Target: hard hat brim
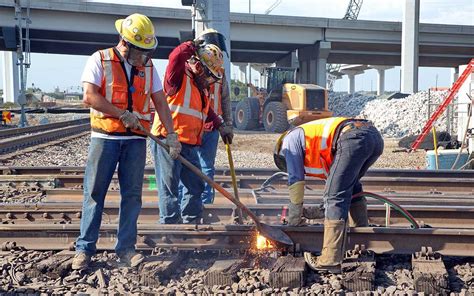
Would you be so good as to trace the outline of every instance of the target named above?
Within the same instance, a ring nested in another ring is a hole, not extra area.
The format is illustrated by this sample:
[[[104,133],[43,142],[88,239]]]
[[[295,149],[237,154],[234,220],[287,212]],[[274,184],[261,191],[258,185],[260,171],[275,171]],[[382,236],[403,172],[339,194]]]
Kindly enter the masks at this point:
[[[125,19],[119,19],[115,21],[115,27],[118,33],[121,34],[122,34],[122,24]]]

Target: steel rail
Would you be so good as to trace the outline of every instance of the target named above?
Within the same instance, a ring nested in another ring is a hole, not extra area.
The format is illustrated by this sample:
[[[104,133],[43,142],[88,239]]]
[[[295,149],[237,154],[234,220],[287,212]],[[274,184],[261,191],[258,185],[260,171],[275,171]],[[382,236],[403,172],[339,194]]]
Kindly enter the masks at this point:
[[[379,192],[374,192],[383,195],[405,206],[411,205],[426,206],[434,206],[442,204],[444,206],[474,206],[474,196],[471,194],[434,194],[432,193],[424,194],[408,192],[407,193]],[[239,189],[239,196],[245,204],[249,205],[256,204],[287,204],[289,199],[288,190],[273,190],[259,195],[258,199],[255,199],[251,189]],[[43,202],[55,203],[70,202],[81,202],[83,198],[83,192],[81,188],[71,189],[65,189],[59,188],[57,189],[49,189],[45,190],[45,197]],[[309,205],[314,204],[320,204],[323,200],[323,190],[305,190],[305,204]],[[158,195],[156,190],[145,190],[142,191],[142,201],[145,203],[151,203],[158,202]],[[119,202],[120,198],[119,191],[109,189],[106,200]],[[217,192],[214,204],[230,204]],[[369,204],[379,204],[381,203],[371,199],[367,199]]]
[[[416,192],[439,193],[454,192],[474,194],[474,178],[419,178],[397,177],[363,177],[361,181],[366,191],[393,192]],[[82,186],[84,175],[41,175],[0,175],[0,183],[9,183],[14,182],[25,183],[46,182],[46,184],[54,183],[55,188],[72,188]],[[258,189],[267,178],[260,176],[253,176],[239,175],[237,178],[238,189]],[[306,178],[306,187],[315,190],[323,190],[325,185],[324,180],[313,178]],[[228,188],[231,188],[232,180],[230,176],[225,176],[219,175],[214,178],[216,182]],[[144,188],[154,188],[156,183],[154,175],[144,175]],[[271,187],[279,189],[287,189],[287,180],[281,179],[272,182]],[[116,175],[112,178],[112,184],[118,184],[118,179]]]
[[[86,123],[73,126],[64,127],[52,130],[42,132],[31,135],[27,135],[9,139],[0,140],[0,153],[7,153],[16,150],[40,144],[44,142],[51,141],[59,138],[64,137],[82,132],[90,128],[90,124]]]
[[[73,120],[57,122],[47,124],[30,126],[21,128],[16,128],[4,129],[0,130],[0,138],[4,138],[14,136],[18,136],[24,134],[30,133],[41,132],[48,130],[56,129],[69,126],[83,124],[88,122],[91,120],[88,118],[77,119]]]
[[[76,224],[80,223],[82,203],[57,203],[30,205],[21,204],[11,205],[5,205],[0,208],[0,223],[5,224]],[[405,206],[404,208],[410,212],[421,225],[435,227],[465,229],[474,229],[474,205],[469,207],[461,206],[456,207],[434,206]],[[394,211],[387,213],[385,205],[368,205],[368,216],[371,224],[389,226],[409,226],[408,222],[398,213]],[[229,205],[205,205],[202,217],[202,224],[225,224],[230,223],[233,208]],[[261,221],[266,223],[277,224],[282,222],[285,204],[277,205],[263,205],[249,205],[250,209],[258,216]],[[157,223],[159,215],[158,202],[143,204],[139,219],[138,224]],[[118,223],[119,215],[119,202],[107,202],[104,208],[102,224]],[[311,224],[322,223],[322,219],[311,220]]]
[[[419,229],[399,228],[371,227],[348,228],[346,249],[351,249],[358,245],[365,245],[367,249],[372,250],[379,254],[412,254],[427,246],[443,255],[456,256],[472,256],[472,250],[474,246],[474,229],[423,228]],[[204,250],[235,250],[250,251],[255,245],[256,232],[253,225],[173,225],[143,224],[138,226],[138,249],[168,248],[173,249]],[[55,250],[72,249],[79,232],[79,224],[50,224],[48,225],[0,225],[0,243],[7,247],[11,241],[28,249],[41,250]],[[295,243],[295,248],[288,251],[307,251],[316,252],[321,250],[323,238],[323,226],[298,227],[278,226],[288,234]],[[113,250],[115,245],[117,224],[102,225],[97,246],[101,250]]]
[[[470,179],[474,179],[474,170],[421,170],[399,169],[376,169],[372,168],[364,175],[367,177],[389,177],[412,178],[447,178]],[[6,166],[5,166],[0,166],[0,175],[39,175],[43,174],[48,175],[83,175],[85,171],[85,167],[67,166],[41,167]],[[259,176],[268,178],[279,171],[275,169],[263,168],[235,168],[236,175],[245,176]],[[230,176],[230,169],[221,167],[216,169],[215,174],[217,176]],[[145,175],[154,175],[154,167],[145,167]]]

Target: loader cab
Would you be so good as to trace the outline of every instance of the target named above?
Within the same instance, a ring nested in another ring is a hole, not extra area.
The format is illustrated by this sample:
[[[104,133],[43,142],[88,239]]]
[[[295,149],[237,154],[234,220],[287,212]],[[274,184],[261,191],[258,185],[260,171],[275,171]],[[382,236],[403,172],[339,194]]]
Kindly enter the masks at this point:
[[[264,76],[266,77],[267,81],[267,92],[268,96],[272,101],[274,100],[281,101],[283,85],[287,83],[295,83],[296,69],[294,68],[274,67],[269,68],[265,68],[265,72]]]

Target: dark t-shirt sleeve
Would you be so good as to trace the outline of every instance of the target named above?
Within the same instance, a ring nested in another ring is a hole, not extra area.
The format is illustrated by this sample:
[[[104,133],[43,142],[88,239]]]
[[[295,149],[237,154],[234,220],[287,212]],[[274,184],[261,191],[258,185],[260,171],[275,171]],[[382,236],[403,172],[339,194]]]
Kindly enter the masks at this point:
[[[191,56],[195,54],[195,48],[194,44],[190,41],[181,44],[172,51],[169,56],[169,62],[165,72],[164,81],[164,88],[165,94],[169,96],[174,95],[178,91],[181,86],[183,77],[185,70],[186,62]]]

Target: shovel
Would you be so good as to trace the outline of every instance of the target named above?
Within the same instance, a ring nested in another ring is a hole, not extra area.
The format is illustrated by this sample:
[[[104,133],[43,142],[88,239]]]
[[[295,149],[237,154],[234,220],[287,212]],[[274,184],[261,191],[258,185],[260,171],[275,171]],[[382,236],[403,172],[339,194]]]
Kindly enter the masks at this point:
[[[180,155],[179,154],[177,160],[181,161],[184,165],[209,184],[223,195],[240,209],[244,211],[254,222],[259,233],[263,236],[270,240],[283,244],[290,246],[293,246],[293,242],[289,236],[279,228],[273,227],[264,223],[260,222],[256,215],[248,208],[238,200],[235,198],[221,186],[217,183],[204,174],[196,167]],[[149,137],[159,145],[168,151],[170,150],[167,144],[162,143],[160,139],[153,135],[142,127],[140,129]]]
[[[230,144],[225,144],[229,163],[229,166],[231,174],[233,188],[234,192],[234,196],[236,200],[239,200],[237,184],[236,176],[234,167],[233,158],[232,156]],[[235,207],[232,214],[232,216],[235,221],[236,219],[238,224],[242,224],[242,210],[240,209],[236,210]]]

